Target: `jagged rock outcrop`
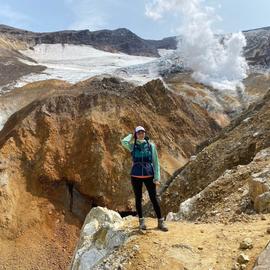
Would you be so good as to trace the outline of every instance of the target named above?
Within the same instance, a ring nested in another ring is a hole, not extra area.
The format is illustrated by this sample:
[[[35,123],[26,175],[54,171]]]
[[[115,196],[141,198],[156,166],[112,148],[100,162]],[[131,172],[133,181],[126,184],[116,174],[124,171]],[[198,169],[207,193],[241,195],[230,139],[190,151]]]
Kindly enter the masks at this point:
[[[220,128],[213,119],[208,116],[207,112],[195,104],[186,101],[181,97],[168,91],[158,79],[142,87],[134,87],[126,83],[121,83],[116,79],[105,79],[101,80],[91,80],[77,84],[60,95],[53,95],[44,99],[34,101],[11,116],[0,133],[0,150],[1,162],[5,165],[2,171],[6,182],[1,188],[1,220],[2,232],[14,237],[20,231],[31,222],[31,213],[25,218],[21,216],[24,211],[25,203],[45,198],[55,205],[60,209],[64,209],[82,220],[92,207],[98,205],[105,206],[118,211],[132,211],[134,207],[132,187],[128,184],[131,163],[130,154],[120,145],[120,139],[133,129],[135,125],[142,124],[147,129],[151,137],[157,145],[162,166],[161,171],[163,179],[170,175],[176,168],[181,167],[195,150],[196,146],[202,139],[214,135]],[[40,208],[35,206],[36,215],[41,216]]]
[[[167,219],[174,220],[197,220],[211,222],[229,221],[233,222],[246,219],[249,217],[242,214],[255,214],[254,208],[257,210],[264,210],[262,206],[267,206],[267,201],[263,200],[264,197],[259,196],[264,193],[261,188],[262,182],[262,178],[258,179],[259,176],[266,178],[270,170],[269,166],[270,162],[270,148],[266,148],[257,153],[252,162],[246,165],[238,165],[237,167],[224,171],[224,173],[200,192],[194,196],[186,200],[180,204],[179,211],[175,213],[170,212]],[[260,205],[262,209],[258,209],[257,204]],[[253,207],[252,202],[255,202]],[[257,175],[257,178],[253,178]]]
[[[228,170],[236,170],[238,166],[244,166],[249,164],[253,160],[257,153],[270,146],[270,92],[269,90],[263,99],[251,105],[247,111],[233,121],[230,125],[223,129],[220,134],[212,139],[208,140],[206,144],[203,144],[203,149],[187,164],[175,176],[168,180],[161,192],[162,206],[163,210],[166,214],[171,211],[176,213],[181,203],[190,198],[196,195],[206,188],[224,174]],[[209,196],[216,198],[219,194],[209,192]]]
[[[262,98],[268,92],[270,80],[268,74],[250,73],[248,76],[243,82],[245,89],[243,90],[238,89],[237,91],[225,90],[218,90],[196,82],[192,77],[192,73],[184,71],[173,74],[168,74],[164,79],[170,89],[176,93],[181,95],[195,102],[203,108],[207,110],[210,116],[211,116],[223,127],[227,126],[230,122],[231,119],[237,116],[242,112],[247,109],[249,105]]]

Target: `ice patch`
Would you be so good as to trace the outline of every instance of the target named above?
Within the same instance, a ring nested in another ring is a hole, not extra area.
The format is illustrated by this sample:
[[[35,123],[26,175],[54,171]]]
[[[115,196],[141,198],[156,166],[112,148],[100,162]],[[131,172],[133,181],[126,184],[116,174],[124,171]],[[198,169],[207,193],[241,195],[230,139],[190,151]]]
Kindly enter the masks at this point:
[[[43,65],[48,68],[40,74],[32,74],[22,77],[14,87],[20,87],[28,83],[41,80],[54,79],[58,79],[67,81],[71,83],[75,83],[89,78],[95,76],[103,74],[109,74],[114,75],[116,70],[136,65],[144,64],[157,59],[153,57],[135,56],[122,53],[112,53],[98,50],[88,45],[52,44],[41,44],[34,46],[34,49],[22,50],[20,52],[29,57],[35,60],[37,64],[27,61],[19,59],[22,62],[33,65]],[[129,74],[125,79],[142,84],[152,79],[152,77],[148,77],[144,74]]]

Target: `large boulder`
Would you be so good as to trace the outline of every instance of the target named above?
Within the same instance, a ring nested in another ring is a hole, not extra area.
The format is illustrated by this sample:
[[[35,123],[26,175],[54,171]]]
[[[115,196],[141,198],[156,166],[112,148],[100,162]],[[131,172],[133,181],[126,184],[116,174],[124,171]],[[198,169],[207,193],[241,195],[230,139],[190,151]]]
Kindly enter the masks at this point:
[[[261,253],[257,259],[254,267],[253,270],[266,270],[270,269],[270,241],[269,241],[262,253]]]
[[[86,270],[91,269],[115,248],[123,244],[128,237],[128,233],[123,227],[123,221],[120,215],[115,211],[100,207],[96,207],[91,209],[86,218],[82,228],[80,238],[74,254],[70,268],[70,270]]]

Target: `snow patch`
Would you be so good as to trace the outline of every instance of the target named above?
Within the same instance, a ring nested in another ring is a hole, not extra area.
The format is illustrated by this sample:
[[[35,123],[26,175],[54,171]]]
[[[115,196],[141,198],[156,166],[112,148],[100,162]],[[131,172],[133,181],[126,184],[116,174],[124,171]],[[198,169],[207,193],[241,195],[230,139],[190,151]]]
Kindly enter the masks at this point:
[[[147,63],[157,59],[153,57],[135,56],[122,53],[112,53],[98,50],[88,45],[53,44],[39,44],[30,49],[19,51],[37,62],[35,65],[42,65],[48,68],[40,74],[32,74],[22,77],[14,87],[20,87],[28,83],[41,80],[54,79],[58,79],[67,81],[71,83],[75,83],[89,78],[95,76],[103,74],[109,74],[114,75],[118,69]],[[128,76],[122,76],[127,79],[138,84],[142,84],[154,78],[147,76],[144,74],[128,74]],[[20,61],[33,66],[33,63],[25,60],[19,59]]]

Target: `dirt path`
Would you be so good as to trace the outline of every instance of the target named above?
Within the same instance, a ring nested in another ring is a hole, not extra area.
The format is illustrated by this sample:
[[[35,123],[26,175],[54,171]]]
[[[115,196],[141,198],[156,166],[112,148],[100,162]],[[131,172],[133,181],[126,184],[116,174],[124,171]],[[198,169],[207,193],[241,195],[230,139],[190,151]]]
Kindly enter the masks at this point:
[[[156,225],[156,220],[152,218],[147,218],[146,223],[149,229],[143,234],[137,233],[120,249],[124,251],[133,250],[136,244],[139,251],[126,262],[123,265],[125,270],[145,270],[143,269],[174,270],[188,269],[195,270],[226,270],[231,269],[239,255],[243,252],[249,256],[250,261],[247,265],[247,270],[251,270],[257,257],[270,239],[270,235],[266,231],[270,224],[270,215],[265,215],[266,220],[262,220],[259,215],[257,220],[247,223],[238,222],[233,224],[226,225],[217,223],[211,224],[198,224],[183,222],[166,222],[169,228],[169,232],[162,232],[155,229]],[[252,239],[254,247],[251,249],[243,251],[239,249],[239,245],[242,240],[247,237]],[[137,220],[132,218],[127,224],[127,227],[133,228],[136,232]]]

